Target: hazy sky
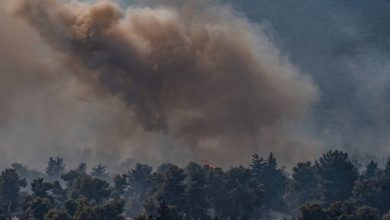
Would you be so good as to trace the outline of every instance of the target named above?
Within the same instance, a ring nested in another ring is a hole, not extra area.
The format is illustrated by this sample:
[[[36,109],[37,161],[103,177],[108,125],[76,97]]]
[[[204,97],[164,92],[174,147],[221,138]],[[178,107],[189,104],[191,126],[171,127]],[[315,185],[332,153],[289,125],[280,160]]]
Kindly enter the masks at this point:
[[[385,1],[352,1],[332,0],[314,1],[252,0],[230,1],[181,1],[169,0],[121,1],[121,6],[106,2],[81,4],[76,1],[15,0],[4,2],[0,11],[0,28],[4,30],[0,36],[0,110],[1,167],[15,161],[41,168],[49,156],[62,155],[73,165],[83,160],[94,164],[99,160],[109,165],[130,158],[151,163],[210,160],[220,165],[247,163],[253,153],[274,151],[283,164],[291,164],[299,160],[312,159],[327,149],[336,147],[349,151],[352,155],[379,158],[388,153],[389,107],[389,68],[388,55],[390,47],[388,21],[390,4]]]
[[[289,56],[290,60],[303,71],[313,77],[321,92],[320,103],[314,108],[313,113],[308,122],[314,130],[314,134],[320,136],[330,148],[333,145],[347,147],[351,153],[359,152],[363,155],[372,154],[381,155],[389,151],[389,141],[388,137],[389,125],[390,72],[389,71],[390,27],[388,22],[390,6],[390,1],[344,1],[340,0],[320,1],[259,1],[244,0],[234,4],[248,15],[253,20],[269,25],[270,29],[278,47]]]

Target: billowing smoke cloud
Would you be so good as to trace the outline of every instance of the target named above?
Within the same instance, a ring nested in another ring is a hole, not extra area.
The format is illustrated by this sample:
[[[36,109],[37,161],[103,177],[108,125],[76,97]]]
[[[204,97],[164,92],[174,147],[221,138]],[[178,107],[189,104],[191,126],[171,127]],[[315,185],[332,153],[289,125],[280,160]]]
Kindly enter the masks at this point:
[[[85,91],[77,94],[84,100],[93,97],[92,103],[85,101],[66,104],[80,106],[92,105],[81,113],[98,112],[94,129],[86,129],[88,136],[92,132],[98,144],[122,152],[128,152],[128,156],[142,159],[173,160],[185,162],[189,160],[210,159],[222,165],[247,161],[250,154],[260,150],[290,153],[290,160],[300,159],[297,152],[306,151],[306,158],[311,156],[307,150],[315,151],[314,141],[299,132],[296,123],[300,121],[317,97],[316,87],[281,55],[261,28],[251,23],[228,7],[205,1],[197,3],[166,4],[152,7],[130,7],[125,10],[110,1],[101,1],[97,3],[66,2],[57,0],[11,0],[7,5],[17,17],[21,18],[38,32],[43,49],[37,53],[22,49],[16,53],[44,57],[56,64],[40,62],[43,67],[36,71],[31,69],[29,63],[19,63],[19,59],[12,60],[27,70],[7,70],[14,74],[30,72],[33,78],[47,75],[53,77],[41,88],[54,87],[59,91],[41,91],[43,97],[48,96],[47,92],[68,93],[70,89],[53,86],[66,78],[76,84],[77,90]],[[54,115],[49,120],[55,121],[65,117],[70,120],[76,120],[75,111],[69,116],[65,108],[48,110],[47,114]],[[102,114],[111,119],[104,126],[100,125]],[[28,83],[36,86],[43,84],[44,79]],[[94,105],[106,107],[94,110]],[[9,103],[0,98],[0,104]]]
[[[126,124],[127,129],[132,126],[122,113],[127,111],[125,106],[117,99],[99,98],[99,102],[93,101],[95,99],[90,90],[69,74],[71,70],[61,63],[57,62],[56,54],[42,42],[38,34],[21,22],[11,17],[0,7],[0,29],[5,30],[0,37],[0,90],[0,149],[1,159],[0,166],[4,167],[15,161],[32,166],[42,168],[49,156],[60,154],[64,156],[70,161],[76,163],[81,160],[96,161],[98,156],[103,162],[119,159],[116,155],[109,154],[103,149],[104,142],[99,140],[110,136],[114,140],[123,135],[118,128]],[[87,149],[96,149],[90,153]],[[104,158],[98,154],[105,154]],[[111,126],[115,123],[116,127]]]

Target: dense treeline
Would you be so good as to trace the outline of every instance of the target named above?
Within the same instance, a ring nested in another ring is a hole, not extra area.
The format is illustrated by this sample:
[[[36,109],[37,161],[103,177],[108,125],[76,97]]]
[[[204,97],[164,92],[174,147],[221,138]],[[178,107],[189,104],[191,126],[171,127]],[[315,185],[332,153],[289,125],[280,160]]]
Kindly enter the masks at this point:
[[[329,151],[314,162],[306,162],[298,163],[289,175],[278,163],[272,153],[265,158],[255,154],[249,166],[232,167],[226,170],[190,162],[184,169],[172,164],[164,164],[154,169],[146,164],[138,164],[126,173],[113,175],[108,173],[105,166],[100,164],[87,172],[87,164],[82,163],[75,169],[67,170],[65,163],[61,157],[50,158],[44,174],[30,169],[20,164],[12,164],[10,169],[2,170],[0,177],[0,219],[9,219],[13,217],[21,219],[70,220],[118,220],[127,218],[141,220],[212,219],[228,219],[232,220],[257,219],[340,220],[369,220],[390,219],[389,211],[390,207],[390,161],[381,169],[373,160],[361,171],[349,160],[348,154],[341,151]]]

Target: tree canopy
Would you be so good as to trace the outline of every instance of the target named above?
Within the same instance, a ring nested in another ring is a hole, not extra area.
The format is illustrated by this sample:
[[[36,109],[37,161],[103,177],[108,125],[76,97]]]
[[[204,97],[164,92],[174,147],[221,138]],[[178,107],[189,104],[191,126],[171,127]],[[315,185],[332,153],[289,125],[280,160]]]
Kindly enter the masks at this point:
[[[345,152],[332,150],[325,153],[317,160],[297,163],[290,172],[278,165],[276,157],[271,153],[264,157],[254,154],[248,166],[236,166],[225,169],[192,162],[183,167],[167,163],[154,168],[145,164],[137,164],[124,173],[111,173],[106,170],[106,166],[99,164],[88,173],[86,163],[82,163],[73,169],[66,171],[65,161],[60,157],[50,157],[44,174],[20,164],[13,163],[10,169],[2,170],[0,177],[0,219],[10,219],[13,215],[20,219],[57,220],[121,220],[127,217],[140,220],[223,219],[239,220],[250,219],[277,219],[282,215],[286,219],[313,220],[369,220],[390,219],[390,161],[381,167],[374,161],[369,161],[364,169],[359,172]]]

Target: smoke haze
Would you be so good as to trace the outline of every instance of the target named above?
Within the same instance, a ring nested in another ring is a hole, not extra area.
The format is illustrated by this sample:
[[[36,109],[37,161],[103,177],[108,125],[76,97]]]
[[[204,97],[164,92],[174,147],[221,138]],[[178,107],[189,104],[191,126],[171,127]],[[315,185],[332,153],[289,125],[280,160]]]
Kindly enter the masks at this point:
[[[8,1],[1,10],[1,29],[10,31],[2,33],[1,70],[1,136],[3,143],[4,164],[14,160],[41,166],[49,155],[61,154],[70,159],[94,161],[100,157],[108,163],[129,158],[157,163],[167,161],[185,163],[189,160],[210,159],[220,165],[245,162],[251,153],[274,151],[284,164],[312,158],[328,148],[342,148],[357,156],[373,159],[388,154],[389,107],[388,102],[390,81],[388,75],[389,33],[386,22],[390,6],[387,1],[366,2],[362,1],[347,2],[339,0],[308,2],[303,1],[261,0],[225,1],[218,3],[210,1],[179,1],[169,0],[121,1]],[[14,152],[30,152],[21,155]],[[78,158],[73,157],[75,151]]]
[[[272,34],[274,42],[289,58],[291,62],[300,67],[303,71],[311,76],[319,88],[320,92],[320,100],[307,116],[306,131],[325,143],[327,148],[340,148],[346,150],[351,154],[358,156],[363,160],[378,159],[382,160],[384,155],[389,155],[389,107],[390,81],[388,69],[390,50],[389,44],[390,34],[388,22],[390,9],[390,2],[385,0],[373,1],[358,0],[354,1],[333,0],[327,1],[289,1],[277,0],[270,2],[266,0],[245,0],[241,1],[228,1],[241,11],[245,12],[249,19],[261,23],[267,27],[267,33]]]
[[[316,155],[320,144],[300,129],[299,124],[317,98],[317,89],[313,82],[286,59],[274,45],[261,26],[250,22],[229,7],[206,1],[197,3],[140,5],[124,8],[112,2],[106,1],[90,3],[41,0],[37,1],[18,0],[5,2],[1,11],[0,29],[7,30],[0,40],[4,49],[0,52],[1,91],[0,102],[1,108],[2,152],[5,158],[4,163],[14,160],[39,167],[44,165],[43,160],[50,155],[60,154],[75,161],[84,160],[93,162],[98,158],[108,163],[129,158],[156,162],[172,161],[183,163],[193,160],[209,159],[220,165],[245,162],[249,155],[259,151],[290,152],[283,157],[289,162]],[[297,154],[304,149],[308,155]]]

